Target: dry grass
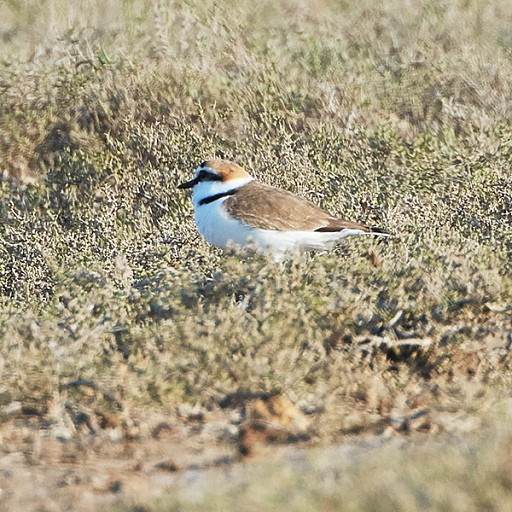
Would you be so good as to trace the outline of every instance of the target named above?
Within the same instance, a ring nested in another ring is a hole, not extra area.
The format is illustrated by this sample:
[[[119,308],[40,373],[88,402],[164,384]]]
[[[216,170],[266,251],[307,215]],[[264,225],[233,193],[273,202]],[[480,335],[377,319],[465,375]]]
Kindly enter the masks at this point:
[[[57,0],[1,4],[0,107],[0,413],[4,453],[22,453],[27,465],[59,467],[69,452],[89,462],[106,442],[160,446],[160,431],[178,432],[205,450],[217,446],[231,462],[268,444],[341,442],[358,436],[457,435],[485,427],[485,418],[510,397],[512,197],[511,158],[512,9],[507,0],[455,2],[361,2],[356,6],[328,1],[263,3],[171,2],[82,2],[79,6]],[[236,159],[263,181],[300,193],[334,213],[384,227],[395,235],[387,241],[352,240],[333,253],[298,256],[280,267],[260,256],[220,253],[196,236],[189,199],[174,188],[202,161],[213,156]],[[420,471],[416,480],[390,477],[389,486],[413,487],[429,476]],[[191,447],[179,469],[196,464]],[[118,486],[108,487],[126,506],[130,503]],[[435,509],[452,510],[433,499]],[[412,460],[409,472],[423,463]]]
[[[318,510],[327,511],[332,510],[378,512],[437,510],[442,511],[479,510],[508,511],[512,503],[510,490],[511,452],[510,431],[506,428],[490,436],[468,437],[463,441],[457,438],[437,440],[427,439],[415,436],[406,440],[362,440],[347,442],[340,446],[299,451],[285,450],[271,460],[250,462],[240,471],[233,470],[229,473],[213,472],[208,476],[197,474],[195,482],[185,486],[180,482],[173,482],[165,496],[156,500],[145,510],[203,510],[208,511],[235,510],[248,511],[255,510],[270,511],[286,509],[298,511]],[[506,422],[508,414],[501,410],[500,421]],[[137,510],[135,505],[128,510]]]

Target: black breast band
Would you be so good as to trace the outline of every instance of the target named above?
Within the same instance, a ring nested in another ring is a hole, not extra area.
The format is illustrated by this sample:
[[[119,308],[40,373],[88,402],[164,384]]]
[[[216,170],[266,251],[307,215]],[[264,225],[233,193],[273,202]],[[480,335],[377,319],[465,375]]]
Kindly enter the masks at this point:
[[[234,189],[232,190],[220,193],[204,198],[203,199],[199,201],[199,205],[202,205],[209,204],[221,198],[233,195],[237,192],[238,189]]]

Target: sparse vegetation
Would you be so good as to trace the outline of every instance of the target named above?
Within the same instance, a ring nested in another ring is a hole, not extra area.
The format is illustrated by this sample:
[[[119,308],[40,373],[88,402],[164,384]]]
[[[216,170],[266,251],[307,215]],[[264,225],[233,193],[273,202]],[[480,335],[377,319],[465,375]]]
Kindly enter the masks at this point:
[[[45,493],[15,493],[23,476],[4,476],[0,498],[13,510],[97,509],[107,503],[133,510],[205,507],[184,497],[160,496],[150,482],[154,474],[173,474],[189,467],[210,468],[280,446],[336,445],[373,437],[386,445],[374,451],[370,442],[362,460],[335,489],[310,475],[272,478],[265,508],[280,509],[276,487],[305,489],[303,508],[335,509],[348,502],[352,510],[417,510],[457,510],[455,492],[464,482],[449,475],[471,465],[456,439],[465,438],[483,462],[494,459],[496,438],[510,452],[505,418],[511,397],[512,101],[512,6],[508,0],[357,2],[201,2],[84,0],[80,6],[58,0],[1,3],[0,7],[0,298],[0,470],[25,467],[31,484],[45,470]],[[235,159],[263,181],[300,193],[333,213],[383,227],[394,235],[388,241],[351,240],[331,254],[299,255],[280,266],[262,256],[220,253],[197,236],[189,198],[175,189],[201,161],[214,157]],[[483,466],[482,480],[496,491],[494,502],[481,484],[461,489],[464,510],[509,510],[511,457]],[[385,472],[387,459],[398,461],[379,485],[384,501],[376,501],[376,491],[361,488],[362,498],[349,495],[362,474]],[[249,469],[249,490],[235,495],[257,505],[246,493],[259,493],[267,470]],[[422,480],[433,486],[441,473],[446,481],[440,493],[418,495]],[[433,473],[417,469],[426,462],[415,445],[425,443]],[[411,460],[404,463],[396,439],[404,437]],[[226,510],[230,497],[220,495],[210,509]],[[76,499],[77,492],[92,489],[94,500]],[[403,492],[404,501],[395,501],[392,486]],[[336,469],[315,459],[326,474]]]

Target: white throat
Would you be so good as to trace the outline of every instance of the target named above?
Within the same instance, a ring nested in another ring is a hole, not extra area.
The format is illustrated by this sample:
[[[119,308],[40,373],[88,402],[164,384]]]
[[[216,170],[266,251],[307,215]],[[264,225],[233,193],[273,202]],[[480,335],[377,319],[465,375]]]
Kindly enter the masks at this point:
[[[243,186],[252,181],[253,177],[247,177],[232,179],[226,182],[216,181],[206,181],[197,183],[194,187],[193,191],[192,200],[195,211],[199,206],[200,201],[209,197],[236,189]]]

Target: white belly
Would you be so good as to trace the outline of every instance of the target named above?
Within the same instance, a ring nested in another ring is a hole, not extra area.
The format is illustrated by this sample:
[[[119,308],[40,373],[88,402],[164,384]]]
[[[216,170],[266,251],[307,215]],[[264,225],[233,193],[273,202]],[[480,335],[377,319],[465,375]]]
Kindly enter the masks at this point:
[[[195,212],[195,220],[198,230],[205,239],[210,243],[219,247],[224,248],[234,245],[242,246],[246,245],[251,234],[251,229],[240,221],[230,218],[225,210],[222,206],[223,200],[218,200],[208,204],[198,206]]]

